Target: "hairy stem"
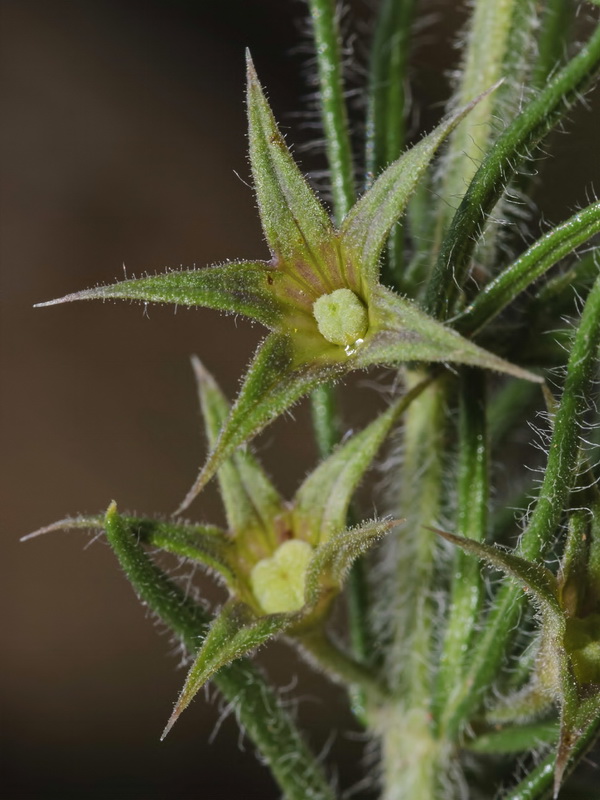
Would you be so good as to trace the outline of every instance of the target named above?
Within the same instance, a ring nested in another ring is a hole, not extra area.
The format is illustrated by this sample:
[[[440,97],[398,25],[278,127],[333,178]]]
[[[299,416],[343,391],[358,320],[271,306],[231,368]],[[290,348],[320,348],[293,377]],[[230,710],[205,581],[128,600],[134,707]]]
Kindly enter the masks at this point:
[[[588,298],[571,351],[561,403],[554,420],[554,429],[545,474],[538,500],[528,525],[520,540],[517,552],[522,557],[533,561],[543,556],[552,542],[577,477],[580,447],[579,424],[592,392],[594,371],[600,343],[600,278],[598,278]],[[490,685],[504,658],[508,641],[522,607],[523,592],[511,582],[505,582],[500,590],[472,656],[467,674],[455,696],[454,703],[447,708],[443,727],[453,738],[470,713],[480,703],[482,690]]]
[[[322,120],[326,141],[327,158],[330,169],[335,221],[339,225],[354,202],[355,194],[352,155],[344,95],[341,53],[341,39],[333,0],[308,0],[312,20],[319,76],[319,86]]]
[[[489,498],[488,447],[486,424],[485,372],[466,367],[461,373],[460,396],[460,421],[459,442],[457,531],[462,536],[481,542],[486,539]],[[444,627],[444,642],[440,659],[434,698],[434,715],[438,721],[443,708],[447,705],[457,682],[457,676],[463,673],[465,660],[481,607],[483,588],[480,565],[477,559],[461,550],[455,552],[450,595],[450,612]]]

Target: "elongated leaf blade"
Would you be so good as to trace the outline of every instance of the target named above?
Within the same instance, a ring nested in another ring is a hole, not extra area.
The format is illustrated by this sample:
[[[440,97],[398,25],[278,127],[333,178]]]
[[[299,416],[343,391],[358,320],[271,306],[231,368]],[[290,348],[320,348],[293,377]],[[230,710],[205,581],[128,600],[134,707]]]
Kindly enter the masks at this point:
[[[496,316],[523,291],[567,254],[600,232],[600,201],[590,205],[541,237],[524,253],[484,288],[473,301],[451,324],[463,335],[475,333]]]
[[[516,753],[534,750],[542,743],[555,743],[559,732],[556,722],[551,722],[539,722],[507,726],[479,736],[465,743],[466,749],[474,752],[487,754]]]
[[[440,146],[449,134],[483,97],[486,93],[446,118],[436,129],[389,166],[349,212],[341,227],[341,233],[344,243],[356,256],[367,282],[373,284],[377,281],[379,257],[392,228],[404,212],[411,196]]]
[[[161,738],[164,739],[176,721],[200,689],[219,669],[249,653],[284,630],[291,622],[293,615],[285,614],[275,614],[259,617],[247,604],[234,600],[229,600],[219,614],[213,621],[194,663],[189,672],[178,700]]]
[[[412,361],[459,363],[496,371],[541,384],[542,378],[507,361],[478,346],[455,331],[433,319],[411,302],[397,295],[385,287],[379,286],[372,298],[372,313],[377,319],[375,332],[356,353],[353,366],[359,368],[375,364],[391,364]]]
[[[523,160],[563,118],[600,68],[600,26],[597,26],[586,44],[568,64],[558,71],[540,92],[536,94],[498,138],[474,176],[445,236],[427,291],[426,308],[434,317],[444,319],[452,315],[455,300],[468,272],[476,245],[485,228],[486,221]]]
[[[248,450],[234,452],[232,458],[224,461],[217,474],[228,523],[231,530],[238,532],[245,532],[252,529],[271,530],[274,519],[283,511],[283,502],[279,494],[258,462]],[[197,357],[192,357],[192,364],[196,378],[200,403],[209,445],[212,449],[216,444],[220,433],[228,418],[231,410],[230,404],[212,376],[205,368]]]
[[[341,368],[339,361],[328,362],[325,358],[319,362],[317,356],[312,362],[303,360],[298,364],[294,343],[288,335],[273,333],[261,344],[247,373],[238,397],[222,430],[210,454],[195,483],[178,510],[179,513],[188,506],[223,463],[242,444],[255,435],[280,414],[286,410],[317,385],[340,374]]]
[[[563,614],[558,602],[558,588],[556,579],[552,573],[542,565],[528,561],[512,553],[484,543],[436,529],[437,533],[448,541],[460,547],[466,552],[475,556],[484,561],[491,566],[518,580],[529,594],[535,599],[540,606],[554,618],[563,619]]]
[[[332,222],[297,166],[280,132],[259,82],[251,58],[247,57],[247,98],[249,129],[250,159],[261,220],[266,239],[275,259],[276,266],[285,270],[289,262],[295,274],[316,297],[329,292],[343,284],[330,280],[335,261],[329,263],[333,254],[328,246],[335,235]]]
[[[81,300],[127,299],[147,303],[171,304],[192,307],[199,306],[243,315],[260,322],[268,327],[275,327],[281,316],[282,306],[274,293],[275,282],[281,278],[272,267],[264,262],[238,262],[199,269],[179,270],[122,281],[109,286],[101,286],[73,293],[58,299],[36,304],[40,307]]]

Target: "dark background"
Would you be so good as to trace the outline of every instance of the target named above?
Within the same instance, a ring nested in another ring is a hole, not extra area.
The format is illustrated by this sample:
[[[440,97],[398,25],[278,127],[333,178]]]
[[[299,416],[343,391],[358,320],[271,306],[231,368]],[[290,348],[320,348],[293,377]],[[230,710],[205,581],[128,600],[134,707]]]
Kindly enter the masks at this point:
[[[171,266],[215,263],[232,257],[267,258],[247,177],[244,101],[244,47],[249,46],[279,119],[298,145],[309,135],[295,115],[306,97],[303,2],[276,0],[222,2],[0,1],[2,47],[1,326],[2,578],[0,601],[3,615],[0,752],[3,760],[0,794],[2,798],[146,798],[222,800],[279,796],[267,772],[256,761],[248,741],[241,745],[231,716],[208,746],[221,711],[218,701],[197,700],[162,745],[157,741],[184,678],[169,642],[146,617],[103,542],[89,543],[84,533],[54,534],[20,545],[17,537],[70,514],[103,510],[114,497],[122,510],[167,514],[177,506],[192,482],[204,453],[188,356],[196,351],[231,395],[261,333],[257,327],[212,313],[111,304],[89,303],[34,310],[33,303],[123,276]],[[299,666],[285,645],[274,645],[262,661],[280,685],[297,685],[298,713],[316,749],[329,747],[344,788],[360,778],[365,745],[345,710],[343,693]],[[543,197],[547,215],[558,220],[584,200],[591,185],[590,158],[597,158],[597,121],[580,110],[573,115],[578,138],[558,140],[560,156],[547,167],[558,192]],[[419,121],[426,126],[439,115],[448,88],[443,73],[457,56],[450,44],[457,21],[446,12],[421,33],[415,57],[415,93],[425,112]],[[303,406],[294,414],[299,424],[280,421],[260,439],[259,450],[282,490],[289,495],[315,458]],[[193,510],[202,518],[218,522],[221,512],[212,486]],[[359,383],[355,388],[356,407],[372,402],[373,392]],[[299,152],[309,170],[322,165]],[[367,3],[355,3],[360,21]]]

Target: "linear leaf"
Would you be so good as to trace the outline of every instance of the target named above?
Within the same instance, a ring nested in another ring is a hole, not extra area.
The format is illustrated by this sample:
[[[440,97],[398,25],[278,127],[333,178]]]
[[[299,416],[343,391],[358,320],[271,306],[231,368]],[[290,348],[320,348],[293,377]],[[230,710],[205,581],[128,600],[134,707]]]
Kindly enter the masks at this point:
[[[482,542],[449,533],[438,529],[437,533],[451,543],[460,547],[466,552],[475,556],[495,568],[516,579],[546,612],[562,619],[563,615],[558,600],[558,586],[555,576],[544,566],[526,560],[512,553]]]
[[[556,742],[559,732],[557,723],[553,721],[509,726],[481,735],[474,739],[466,741],[464,747],[470,751],[487,754],[516,753],[535,750],[542,743],[551,743]]]
[[[598,26],[587,43],[573,59],[548,82],[545,88],[536,95],[498,138],[472,180],[444,239],[427,291],[426,308],[434,317],[444,319],[451,316],[457,294],[467,274],[475,247],[482,233],[487,219],[523,160],[557,124],[586,87],[600,67],[600,26]]]
[[[293,615],[283,614],[273,614],[259,617],[247,604],[230,599],[212,623],[186,679],[185,683],[173,712],[162,735],[161,739],[165,738],[180,715],[208,679],[225,665],[249,653],[271,638],[285,629],[291,622]]]
[[[238,313],[260,322],[268,327],[275,327],[281,316],[281,306],[273,292],[273,283],[281,278],[271,265],[264,262],[236,262],[202,269],[180,270],[123,281],[107,286],[101,286],[73,293],[57,299],[37,304],[38,308],[72,301],[87,300],[125,299],[151,303],[163,303],[187,306],[200,306],[232,313]]]
[[[471,335],[479,330],[498,314],[524,290],[567,254],[600,232],[600,201],[590,205],[544,235],[482,290],[468,307],[452,322],[452,326],[463,335]]]

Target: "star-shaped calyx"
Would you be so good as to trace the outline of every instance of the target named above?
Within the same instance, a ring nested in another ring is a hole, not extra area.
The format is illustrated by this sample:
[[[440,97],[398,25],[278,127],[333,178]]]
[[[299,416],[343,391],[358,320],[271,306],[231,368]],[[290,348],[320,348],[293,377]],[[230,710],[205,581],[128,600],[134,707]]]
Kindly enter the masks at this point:
[[[227,522],[227,529],[177,520],[157,520],[121,515],[113,502],[105,517],[85,517],[63,520],[31,535],[38,535],[55,529],[88,528],[103,529],[133,586],[139,586],[135,563],[148,556],[140,550],[145,544],[201,564],[225,584],[230,596],[207,629],[164,736],[201,687],[222,667],[253,651],[272,638],[284,633],[306,646],[309,638],[326,637],[325,627],[333,600],[339,594],[352,563],[376,544],[399,520],[371,519],[348,529],[347,516],[351,497],[398,417],[429,380],[392,404],[368,426],[346,440],[306,478],[291,501],[285,501],[248,448],[237,450],[218,467],[217,476]],[[208,442],[213,446],[230,412],[230,405],[210,374],[196,358],[193,362]],[[147,586],[141,592],[152,609]]]
[[[251,167],[263,231],[271,253],[270,261],[228,263],[210,268],[168,272],[75,293],[41,306],[73,300],[118,298],[209,307],[244,315],[265,325],[271,332],[259,347],[245,377],[240,393],[205,465],[179,510],[185,509],[231,453],[318,384],[336,379],[350,371],[376,365],[394,366],[404,362],[450,362],[473,365],[539,382],[538,377],[492,354],[432,318],[407,299],[401,297],[379,283],[379,259],[390,232],[406,208],[409,199],[442,142],[480,99],[451,114],[431,133],[389,166],[351,209],[338,230],[299,169],[282,137],[248,56],[247,75],[247,97]]]

